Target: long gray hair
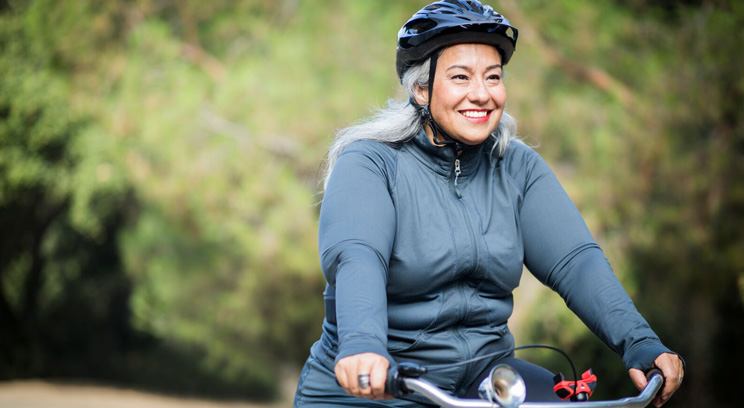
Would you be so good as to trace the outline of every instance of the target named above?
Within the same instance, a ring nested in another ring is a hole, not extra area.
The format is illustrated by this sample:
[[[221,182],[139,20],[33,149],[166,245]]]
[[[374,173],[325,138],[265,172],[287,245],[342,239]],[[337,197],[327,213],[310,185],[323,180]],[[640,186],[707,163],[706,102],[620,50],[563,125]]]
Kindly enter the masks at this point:
[[[415,92],[417,88],[426,89],[428,85],[430,60],[425,61],[410,68],[403,76],[402,84],[408,95],[409,99],[403,102],[390,99],[383,108],[376,109],[372,115],[362,121],[340,130],[336,135],[327,153],[325,170],[322,181],[325,189],[337,159],[346,147],[356,140],[372,140],[387,143],[399,143],[408,141],[416,135],[425,124],[424,118],[410,101],[416,97]],[[490,135],[494,140],[493,147],[491,153],[502,157],[511,141],[516,138],[516,120],[504,110],[498,125]]]

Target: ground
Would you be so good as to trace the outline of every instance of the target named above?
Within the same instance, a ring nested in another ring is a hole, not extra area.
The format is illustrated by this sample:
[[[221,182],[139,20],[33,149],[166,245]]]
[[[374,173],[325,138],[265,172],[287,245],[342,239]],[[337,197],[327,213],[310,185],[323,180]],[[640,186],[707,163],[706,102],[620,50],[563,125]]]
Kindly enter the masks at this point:
[[[296,378],[286,378],[282,387],[282,400],[272,404],[260,404],[243,401],[234,401],[228,402],[163,395],[135,390],[102,385],[63,383],[36,380],[0,382],[0,408],[281,408],[291,406],[291,398],[296,382]]]

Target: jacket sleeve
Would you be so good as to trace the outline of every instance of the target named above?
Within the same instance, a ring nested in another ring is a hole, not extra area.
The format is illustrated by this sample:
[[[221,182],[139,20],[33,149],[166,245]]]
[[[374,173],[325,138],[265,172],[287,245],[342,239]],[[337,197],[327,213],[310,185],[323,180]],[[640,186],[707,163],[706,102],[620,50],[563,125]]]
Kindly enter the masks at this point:
[[[592,237],[577,209],[545,162],[534,151],[529,150],[525,155],[526,172],[522,180],[523,192],[520,214],[525,252],[525,265],[539,280],[562,296],[568,306],[601,340],[622,357],[626,368],[652,369],[654,359],[663,352],[672,352],[664,346],[635,307],[632,301],[614,274],[603,252]]]
[[[357,142],[347,148],[338,158],[327,186],[321,208],[319,231],[319,249],[322,269],[329,284],[336,290],[336,315],[339,339],[339,348],[336,361],[350,355],[366,352],[377,353],[393,361],[387,350],[387,299],[386,290],[388,263],[391,254],[395,233],[395,213],[387,182],[390,173],[383,156],[366,142]]]

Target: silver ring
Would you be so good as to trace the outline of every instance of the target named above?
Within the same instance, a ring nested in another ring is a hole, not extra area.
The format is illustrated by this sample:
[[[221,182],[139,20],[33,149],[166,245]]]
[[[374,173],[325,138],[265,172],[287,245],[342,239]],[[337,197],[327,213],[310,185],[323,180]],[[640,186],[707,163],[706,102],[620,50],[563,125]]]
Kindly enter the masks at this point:
[[[679,375],[678,378],[678,383],[681,384],[682,384],[683,380],[683,375]]]
[[[366,389],[370,387],[370,375],[368,374],[360,374],[358,377],[359,387],[362,389]]]

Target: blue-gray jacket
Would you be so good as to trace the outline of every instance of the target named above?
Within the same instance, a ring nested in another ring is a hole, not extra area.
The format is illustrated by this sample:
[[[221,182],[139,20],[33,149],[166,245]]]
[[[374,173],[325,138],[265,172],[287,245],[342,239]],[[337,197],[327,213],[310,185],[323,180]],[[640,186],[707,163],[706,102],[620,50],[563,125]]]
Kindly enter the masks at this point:
[[[340,358],[363,352],[379,353],[392,361],[413,361],[426,364],[453,363],[515,345],[506,323],[513,310],[512,291],[518,286],[524,265],[543,283],[557,292],[592,331],[621,356],[627,367],[649,369],[657,355],[668,351],[635,308],[573,204],[547,165],[536,152],[520,142],[512,142],[501,160],[491,150],[489,143],[465,148],[459,159],[460,175],[456,175],[456,156],[453,147],[437,147],[421,132],[411,140],[396,147],[373,141],[357,141],[346,148],[337,160],[323,198],[319,230],[321,266],[327,280],[326,297],[326,317],[321,340],[315,344],[311,353],[331,370]],[[456,393],[469,385],[488,361],[434,373],[427,378]]]

